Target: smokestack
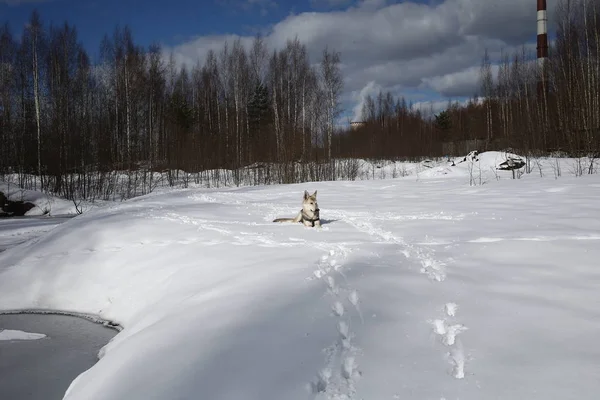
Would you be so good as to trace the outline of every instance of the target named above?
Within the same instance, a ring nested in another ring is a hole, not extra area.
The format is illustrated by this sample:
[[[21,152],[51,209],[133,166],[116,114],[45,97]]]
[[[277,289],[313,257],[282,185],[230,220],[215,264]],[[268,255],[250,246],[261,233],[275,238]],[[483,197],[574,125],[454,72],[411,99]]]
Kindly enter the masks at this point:
[[[537,60],[540,71],[540,77],[538,83],[538,94],[542,94],[545,88],[547,88],[546,81],[546,63],[548,56],[547,22],[547,11],[546,0],[537,0]]]

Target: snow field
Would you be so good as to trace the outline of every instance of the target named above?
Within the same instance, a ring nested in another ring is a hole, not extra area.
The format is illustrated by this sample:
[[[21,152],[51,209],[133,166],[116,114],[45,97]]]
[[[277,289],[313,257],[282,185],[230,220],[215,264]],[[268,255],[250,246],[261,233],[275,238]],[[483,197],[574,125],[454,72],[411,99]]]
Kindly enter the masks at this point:
[[[101,207],[65,222],[35,240],[0,253],[0,307],[7,310],[37,308],[95,314],[125,327],[100,353],[100,361],[74,381],[64,399],[151,399],[176,398],[239,399],[475,399],[595,399],[600,389],[600,350],[596,344],[600,329],[600,294],[597,289],[600,230],[597,202],[600,191],[600,175],[542,179],[532,174],[513,181],[505,171],[497,181],[491,172],[485,185],[469,186],[468,166],[462,165],[405,178],[354,182],[336,182],[244,188],[164,190],[118,204]],[[298,224],[273,224],[272,218],[294,215],[299,209],[303,191],[318,189],[323,229],[306,228]],[[481,163],[493,164],[491,155],[481,155]]]

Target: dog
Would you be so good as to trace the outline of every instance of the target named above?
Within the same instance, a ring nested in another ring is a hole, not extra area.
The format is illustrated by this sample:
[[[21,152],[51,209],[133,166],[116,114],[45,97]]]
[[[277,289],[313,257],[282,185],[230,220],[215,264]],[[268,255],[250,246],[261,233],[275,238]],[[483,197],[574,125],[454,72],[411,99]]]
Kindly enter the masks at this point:
[[[272,221],[275,222],[292,222],[296,223],[301,222],[304,226],[311,227],[321,227],[320,218],[320,212],[319,207],[317,201],[317,190],[311,196],[305,189],[303,199],[302,208],[295,218],[278,218]]]

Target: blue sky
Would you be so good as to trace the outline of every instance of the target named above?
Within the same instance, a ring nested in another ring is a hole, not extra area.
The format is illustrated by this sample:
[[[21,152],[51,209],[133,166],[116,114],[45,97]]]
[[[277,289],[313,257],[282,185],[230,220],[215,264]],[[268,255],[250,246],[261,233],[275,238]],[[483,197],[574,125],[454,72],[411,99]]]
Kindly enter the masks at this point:
[[[43,22],[61,24],[66,20],[77,27],[79,37],[93,59],[99,54],[99,44],[104,34],[111,34],[117,24],[131,27],[136,44],[146,45],[159,42],[167,52],[173,52],[180,63],[193,63],[202,59],[210,48],[219,49],[224,42],[239,37],[247,45],[258,30],[264,34],[270,49],[282,47],[286,40],[296,36],[307,45],[312,62],[317,62],[322,49],[327,46],[341,52],[345,82],[342,99],[345,109],[344,118],[357,119],[366,94],[376,95],[379,90],[390,91],[396,96],[403,96],[414,102],[435,102],[435,109],[445,106],[449,98],[463,100],[477,91],[479,64],[486,48],[496,61],[502,52],[511,52],[526,44],[528,51],[535,50],[536,20],[536,3],[532,0],[209,0],[103,0],[0,0],[0,21],[8,21],[14,33],[20,32],[34,8],[40,12]],[[548,0],[550,16],[558,0]]]
[[[148,45],[154,41],[169,46],[173,46],[197,36],[227,34],[251,35],[258,31],[264,31],[290,14],[314,11],[332,11],[344,9],[350,2],[342,0],[323,1],[315,0],[179,0],[166,1],[160,0],[76,0],[1,0],[0,5],[0,20],[9,22],[12,30],[18,33],[29,19],[34,8],[39,11],[45,24],[62,24],[65,20],[77,27],[80,39],[91,53],[97,53],[101,39],[105,33],[111,34],[117,24],[130,26],[137,44]]]
[[[29,18],[34,9],[38,9],[45,24],[53,23],[60,24],[66,20],[77,27],[80,39],[91,53],[97,53],[100,41],[105,33],[111,34],[117,24],[130,26],[137,43],[148,45],[154,41],[173,46],[198,35],[231,33],[242,34],[251,34],[253,30],[277,22],[294,8],[302,5],[304,9],[308,9],[308,1],[286,1],[276,7],[246,6],[244,2],[223,0],[175,0],[168,2],[157,0],[82,0],[76,1],[60,0],[34,2],[30,1],[16,4],[0,4],[0,16],[3,22],[8,20],[13,31],[20,31]],[[282,4],[289,3],[289,7]]]

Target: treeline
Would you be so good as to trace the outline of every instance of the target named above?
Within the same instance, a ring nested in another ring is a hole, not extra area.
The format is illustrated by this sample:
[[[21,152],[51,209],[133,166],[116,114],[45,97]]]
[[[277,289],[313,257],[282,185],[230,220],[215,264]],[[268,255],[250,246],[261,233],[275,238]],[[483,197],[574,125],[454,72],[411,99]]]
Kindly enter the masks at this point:
[[[0,28],[0,175],[18,178],[20,186],[39,189],[72,198],[109,197],[117,192],[123,198],[150,191],[165,175],[170,185],[178,181],[178,171],[184,171],[184,180],[206,181],[210,184],[261,184],[333,179],[352,179],[357,172],[356,158],[411,158],[466,154],[470,150],[499,150],[510,148],[522,153],[546,153],[550,151],[597,156],[600,149],[600,0],[562,0],[558,6],[556,40],[550,45],[550,56],[543,69],[525,48],[514,54],[503,54],[500,66],[493,66],[487,53],[483,55],[480,74],[481,92],[466,104],[450,103],[447,109],[431,118],[433,110],[425,113],[386,92],[366,99],[362,110],[364,125],[344,132],[334,130],[341,111],[340,98],[343,87],[340,54],[325,48],[319,60],[310,60],[306,47],[295,38],[278,50],[269,49],[259,35],[246,47],[240,39],[209,52],[202,64],[179,66],[156,45],[145,48],[136,44],[128,27],[117,28],[102,40],[99,60],[93,62],[78,40],[76,28],[68,24],[45,27],[36,11],[20,35],[15,35],[7,24]]]
[[[492,67],[487,51],[483,56],[480,73],[480,93],[464,104],[449,102],[447,109],[437,114],[432,123],[423,118],[420,111],[407,107],[402,99],[393,99],[389,93],[381,93],[375,98],[367,97],[363,110],[364,127],[348,132],[356,146],[347,142],[344,148],[347,155],[355,154],[365,157],[388,157],[462,155],[471,150],[499,150],[511,148],[524,154],[528,153],[545,154],[555,152],[572,155],[587,155],[597,158],[600,150],[600,0],[562,0],[557,7],[556,20],[557,24],[556,39],[550,46],[548,59],[544,66],[538,63],[535,52],[529,52],[524,47],[513,54],[503,53],[500,65]]]
[[[440,132],[436,129],[436,125],[430,118],[434,113],[432,108],[425,113],[420,109],[416,108],[403,97],[396,98],[389,92],[380,91],[377,96],[367,95],[364,100],[361,112],[361,125],[338,136],[334,139],[334,148],[339,150],[338,157],[353,157],[375,159],[393,159],[398,158],[413,159],[431,156],[441,156],[442,150]]]
[[[88,197],[81,189],[83,178],[90,185],[89,173],[96,174],[95,182],[116,170],[128,174],[145,171],[142,180],[153,179],[153,172],[181,170],[191,172],[224,169],[237,171],[261,163],[276,163],[287,167],[276,174],[278,180],[291,182],[306,179],[297,168],[297,163],[326,162],[332,158],[332,137],[336,120],[340,112],[340,96],[343,84],[339,53],[325,49],[316,65],[310,61],[306,47],[297,40],[289,40],[283,50],[270,51],[258,35],[247,49],[239,39],[209,52],[203,64],[198,63],[192,67],[177,66],[172,56],[166,61],[158,44],[146,48],[136,45],[129,28],[116,28],[111,36],[105,36],[101,45],[99,62],[93,63],[78,39],[76,28],[68,24],[45,27],[35,11],[18,40],[6,23],[0,30],[0,173],[37,177],[32,181],[43,190],[70,196],[77,190],[79,196]],[[326,166],[319,169],[311,169],[311,178],[324,179],[331,177],[332,169]],[[74,175],[78,181],[76,190],[72,188]],[[101,181],[99,190],[109,191]],[[274,179],[265,175],[263,184]],[[241,177],[235,173],[232,179],[240,181]]]

